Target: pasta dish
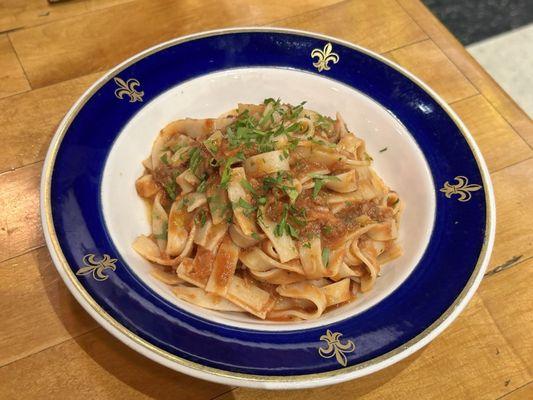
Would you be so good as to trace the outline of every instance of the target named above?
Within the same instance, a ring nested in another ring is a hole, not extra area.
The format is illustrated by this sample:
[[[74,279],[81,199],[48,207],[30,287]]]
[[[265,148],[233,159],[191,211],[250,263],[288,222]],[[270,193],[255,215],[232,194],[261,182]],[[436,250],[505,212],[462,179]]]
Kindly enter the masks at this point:
[[[136,182],[136,190],[151,206],[151,235],[140,235],[132,245],[135,250],[154,265],[153,276],[168,285],[176,297],[201,307],[226,312],[246,312],[260,319],[283,321],[316,319],[328,310],[354,300],[358,293],[371,290],[384,264],[401,255],[401,248],[396,242],[402,205],[397,193],[389,189],[371,167],[372,159],[366,151],[364,141],[350,132],[339,113],[334,119],[305,108],[305,102],[295,106],[270,98],[259,105],[239,104],[237,108],[217,118],[205,119],[183,119],[172,122],[162,129],[154,142],[150,156],[143,162],[145,172]]]

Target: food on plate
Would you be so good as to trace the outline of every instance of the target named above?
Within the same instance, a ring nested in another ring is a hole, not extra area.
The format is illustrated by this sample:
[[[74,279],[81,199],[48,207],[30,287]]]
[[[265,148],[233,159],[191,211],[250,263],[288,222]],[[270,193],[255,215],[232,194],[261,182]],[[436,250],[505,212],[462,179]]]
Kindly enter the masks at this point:
[[[245,312],[261,319],[283,321],[316,319],[329,309],[354,300],[357,293],[371,290],[384,264],[400,256],[401,249],[396,240],[403,205],[397,193],[389,188],[371,167],[372,158],[366,153],[364,141],[350,132],[339,113],[334,119],[305,108],[305,102],[295,106],[269,98],[261,104],[239,104],[237,108],[217,118],[176,120],[164,127],[154,141],[150,156],[143,163],[145,171],[136,182],[137,193],[151,204],[151,234],[139,236],[133,244],[135,251],[154,264],[153,276],[168,285],[178,298],[205,308],[226,312]]]

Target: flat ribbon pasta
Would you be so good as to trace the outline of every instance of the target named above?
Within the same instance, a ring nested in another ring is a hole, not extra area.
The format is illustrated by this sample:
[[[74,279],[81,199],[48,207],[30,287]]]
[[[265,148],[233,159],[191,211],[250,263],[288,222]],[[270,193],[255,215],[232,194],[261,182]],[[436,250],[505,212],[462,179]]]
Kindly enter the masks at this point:
[[[157,264],[151,272],[152,277],[168,287],[177,298],[200,307],[224,313],[237,312],[272,321],[292,321],[317,319],[330,309],[355,300],[358,292],[370,292],[381,273],[383,265],[401,256],[402,250],[398,242],[401,216],[405,205],[396,191],[390,189],[372,167],[372,157],[367,153],[365,141],[351,133],[339,112],[334,119],[305,108],[304,103],[293,105],[271,98],[260,104],[242,104],[216,118],[198,119],[187,118],[169,122],[158,134],[143,164],[145,171],[135,182],[137,192],[150,208],[150,234],[138,236],[133,245],[134,250],[147,261]]]

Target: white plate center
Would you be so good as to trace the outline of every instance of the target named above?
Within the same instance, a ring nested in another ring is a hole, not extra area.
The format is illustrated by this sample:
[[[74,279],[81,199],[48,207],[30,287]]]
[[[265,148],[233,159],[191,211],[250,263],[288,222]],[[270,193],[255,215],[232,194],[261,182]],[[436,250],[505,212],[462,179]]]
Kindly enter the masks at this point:
[[[435,210],[434,187],[429,168],[422,153],[413,138],[391,113],[365,95],[343,84],[317,75],[295,70],[276,68],[243,68],[213,73],[188,81],[173,88],[154,99],[139,111],[123,129],[112,148],[105,166],[102,187],[103,214],[109,232],[122,260],[154,291],[180,308],[209,320],[243,328],[278,331],[308,328],[331,323],[359,313],[376,304],[390,294],[408,277],[419,261],[427,245],[433,226]],[[341,113],[351,131],[365,140],[368,152],[374,159],[374,167],[388,186],[397,191],[406,205],[399,230],[399,242],[405,252],[401,257],[385,265],[372,291],[358,297],[356,301],[326,313],[319,320],[288,323],[261,321],[240,313],[223,313],[204,309],[175,298],[167,286],[153,278],[149,273],[152,266],[132,249],[131,244],[139,234],[150,234],[150,225],[144,204],[135,191],[135,181],[143,172],[142,161],[150,154],[153,141],[162,127],[172,120],[188,117],[197,118],[215,117],[235,107],[237,103],[259,103],[268,97],[279,98],[284,102],[295,104],[307,101],[306,107],[334,118],[337,111]]]

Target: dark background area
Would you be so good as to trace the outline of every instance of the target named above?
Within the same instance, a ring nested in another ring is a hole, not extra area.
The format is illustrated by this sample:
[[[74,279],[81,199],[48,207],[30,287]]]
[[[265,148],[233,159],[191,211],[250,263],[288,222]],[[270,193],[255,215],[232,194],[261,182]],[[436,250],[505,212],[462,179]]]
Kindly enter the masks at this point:
[[[533,22],[533,0],[421,0],[459,40],[465,46],[504,32],[515,29]]]

